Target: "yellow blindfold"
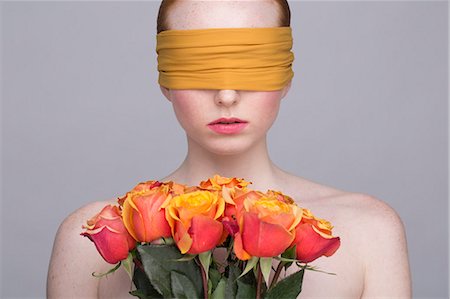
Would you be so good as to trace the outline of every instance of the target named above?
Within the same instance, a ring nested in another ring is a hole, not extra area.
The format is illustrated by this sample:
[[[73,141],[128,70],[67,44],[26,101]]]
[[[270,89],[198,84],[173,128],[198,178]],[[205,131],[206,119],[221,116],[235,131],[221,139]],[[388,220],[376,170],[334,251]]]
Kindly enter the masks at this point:
[[[292,65],[295,55],[291,52],[293,41],[291,27],[259,27],[257,28],[217,28],[163,31],[157,34],[157,43],[156,50],[158,57],[159,84],[170,89],[223,89],[269,91],[282,89],[293,77]]]

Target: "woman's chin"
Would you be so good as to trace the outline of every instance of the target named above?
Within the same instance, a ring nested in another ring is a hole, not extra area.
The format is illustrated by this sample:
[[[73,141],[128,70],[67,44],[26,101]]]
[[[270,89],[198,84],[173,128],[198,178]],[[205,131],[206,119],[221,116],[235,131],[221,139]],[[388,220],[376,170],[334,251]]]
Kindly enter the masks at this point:
[[[228,142],[224,141],[226,142],[220,142],[212,144],[208,144],[204,146],[204,149],[212,154],[223,156],[227,156],[240,155],[244,153],[249,153],[247,152],[253,148],[249,142],[241,142],[243,141],[235,142]]]

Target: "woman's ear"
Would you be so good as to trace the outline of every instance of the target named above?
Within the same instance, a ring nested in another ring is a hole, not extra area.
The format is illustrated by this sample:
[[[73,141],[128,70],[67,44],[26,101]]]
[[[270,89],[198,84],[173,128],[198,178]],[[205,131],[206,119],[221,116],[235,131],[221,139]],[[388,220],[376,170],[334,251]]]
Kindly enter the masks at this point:
[[[169,89],[161,85],[160,84],[160,88],[163,94],[169,102],[170,100],[171,102],[170,95]]]
[[[287,84],[283,87],[281,97],[280,99],[283,99],[287,94],[290,89],[292,80],[290,80],[288,84]]]

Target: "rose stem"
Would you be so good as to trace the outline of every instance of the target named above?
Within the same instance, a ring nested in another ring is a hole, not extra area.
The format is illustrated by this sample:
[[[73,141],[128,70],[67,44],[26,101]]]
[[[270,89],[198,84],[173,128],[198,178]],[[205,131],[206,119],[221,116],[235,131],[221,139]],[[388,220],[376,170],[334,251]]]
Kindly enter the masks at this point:
[[[136,258],[133,259],[133,260],[136,266],[143,271],[144,271],[143,265],[142,264],[140,260]]]
[[[281,261],[280,262],[278,265],[275,273],[271,283],[270,286],[271,289],[276,283],[280,275],[282,269],[284,265],[284,263],[285,262]]]
[[[261,292],[262,276],[261,267],[259,263],[257,273],[257,286],[256,295],[256,299],[260,299],[261,297]]]
[[[208,284],[206,276],[206,273],[201,263],[197,262],[197,263],[199,266],[201,271],[203,287],[204,299],[208,299]]]

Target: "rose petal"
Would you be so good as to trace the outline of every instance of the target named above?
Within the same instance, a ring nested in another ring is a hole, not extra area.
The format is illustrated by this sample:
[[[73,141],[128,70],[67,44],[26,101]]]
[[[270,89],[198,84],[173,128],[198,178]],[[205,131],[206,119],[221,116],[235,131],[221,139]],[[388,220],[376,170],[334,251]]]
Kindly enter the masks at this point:
[[[196,254],[207,251],[213,249],[217,245],[221,238],[223,230],[223,227],[221,223],[207,216],[199,215],[192,218],[191,226],[189,229],[189,233],[193,241],[191,247],[188,252],[190,254]]]
[[[315,231],[311,225],[307,223],[302,224],[298,225],[296,229],[296,235],[295,239],[293,243],[297,245],[296,250],[297,259],[301,260],[302,262],[309,263],[322,256],[330,256],[334,254],[340,246],[340,237],[333,237],[325,238]]]
[[[280,225],[268,223],[261,221],[255,213],[245,213],[243,216],[243,224],[242,237],[244,249],[251,255],[261,257],[270,257],[277,256],[283,252],[292,242],[294,238],[294,234],[292,234]]]
[[[128,255],[129,250],[129,246],[127,236],[109,231],[107,227],[104,227],[101,231],[96,234],[82,233],[81,235],[88,237],[92,241],[93,241],[98,251],[101,255],[108,263],[115,264],[122,260],[126,259]]]

